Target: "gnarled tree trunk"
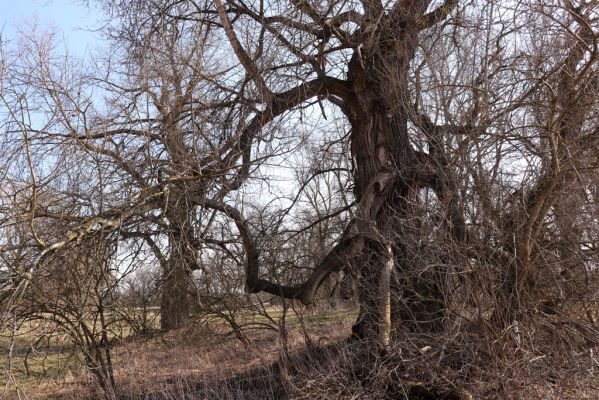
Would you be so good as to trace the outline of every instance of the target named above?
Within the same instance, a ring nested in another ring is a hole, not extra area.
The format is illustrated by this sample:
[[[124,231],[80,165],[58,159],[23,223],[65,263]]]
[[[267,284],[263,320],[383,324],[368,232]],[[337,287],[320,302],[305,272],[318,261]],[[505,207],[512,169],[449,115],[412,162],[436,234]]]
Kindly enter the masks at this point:
[[[192,221],[194,213],[194,207],[187,203],[183,194],[174,194],[166,213],[169,224],[169,257],[163,270],[161,300],[160,309],[162,330],[169,330],[178,328],[188,321],[194,301],[193,294],[193,283],[191,273],[196,268],[197,260],[197,253],[192,245],[194,236]]]
[[[379,193],[378,202],[384,202],[379,212],[371,221],[383,237],[368,237],[362,256],[356,260],[354,268],[359,278],[358,285],[361,309],[352,333],[359,339],[371,339],[383,346],[387,344],[391,325],[397,327],[401,324],[412,330],[438,328],[438,323],[443,313],[442,292],[437,284],[419,280],[411,275],[412,264],[403,250],[410,245],[402,235],[402,225],[408,218],[408,203],[421,183],[416,166],[416,158],[409,141],[408,126],[409,113],[408,72],[417,44],[416,20],[409,13],[400,15],[387,14],[372,34],[376,39],[371,46],[356,49],[349,66],[348,77],[351,81],[357,98],[356,102],[347,105],[347,111],[352,127],[352,154],[354,162],[355,195],[359,200],[364,194],[365,189],[382,171],[393,171],[397,176],[392,190]],[[391,272],[400,277],[391,285]]]

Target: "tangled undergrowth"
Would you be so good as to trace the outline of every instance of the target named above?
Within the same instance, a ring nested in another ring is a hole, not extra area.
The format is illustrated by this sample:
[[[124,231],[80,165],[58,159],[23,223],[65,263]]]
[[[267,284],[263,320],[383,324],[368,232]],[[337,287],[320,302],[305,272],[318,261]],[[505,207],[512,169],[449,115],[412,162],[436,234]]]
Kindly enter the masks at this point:
[[[371,355],[363,343],[348,340],[352,319],[352,314],[343,317],[318,319],[302,326],[293,325],[286,329],[286,336],[273,329],[246,332],[247,342],[193,325],[178,331],[121,344],[114,349],[118,361],[115,373],[117,392],[103,393],[82,373],[74,383],[62,384],[56,382],[29,392],[30,397],[81,400],[100,398],[125,400],[236,399],[443,399],[447,400],[486,399],[593,399],[599,396],[597,345],[599,338],[596,331],[581,322],[559,330],[554,329],[560,325],[555,316],[531,315],[531,321],[524,320],[519,323],[519,336],[511,329],[493,341],[487,339],[491,331],[483,324],[465,320],[455,331],[431,336],[397,333],[394,345],[381,354]],[[545,331],[527,332],[527,326],[532,326]]]

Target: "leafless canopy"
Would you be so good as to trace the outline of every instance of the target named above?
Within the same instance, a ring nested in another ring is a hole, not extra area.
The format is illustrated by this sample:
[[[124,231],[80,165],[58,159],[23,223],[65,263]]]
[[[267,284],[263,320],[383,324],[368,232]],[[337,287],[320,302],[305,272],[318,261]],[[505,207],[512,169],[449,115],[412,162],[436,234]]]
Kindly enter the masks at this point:
[[[555,369],[559,382],[572,367],[582,376],[588,365],[577,357],[597,347],[599,211],[597,169],[599,165],[599,16],[592,1],[533,2],[371,0],[151,1],[128,0],[103,4],[109,19],[105,30],[112,48],[91,66],[55,52],[51,35],[24,36],[18,48],[3,48],[1,97],[4,134],[0,151],[3,166],[0,213],[2,267],[12,275],[12,289],[3,292],[8,305],[15,303],[50,266],[53,255],[97,235],[113,237],[152,256],[160,270],[162,328],[181,327],[204,292],[240,294],[240,277],[248,293],[265,293],[313,305],[319,287],[340,274],[355,281],[360,309],[352,334],[375,354],[400,348],[411,354],[431,345],[439,367],[429,379],[469,382],[495,368],[502,374],[521,374],[544,386],[545,371]],[[413,366],[416,375],[428,367]]]

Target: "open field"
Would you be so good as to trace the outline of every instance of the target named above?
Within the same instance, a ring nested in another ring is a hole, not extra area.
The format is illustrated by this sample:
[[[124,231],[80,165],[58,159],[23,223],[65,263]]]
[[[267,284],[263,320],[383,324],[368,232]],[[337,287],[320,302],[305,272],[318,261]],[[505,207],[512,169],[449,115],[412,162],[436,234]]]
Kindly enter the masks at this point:
[[[7,388],[12,386],[20,388],[55,380],[73,380],[77,370],[81,368],[81,355],[74,345],[71,337],[66,333],[56,329],[56,325],[51,322],[52,318],[48,316],[47,320],[29,321],[20,323],[16,326],[5,327],[0,333],[0,356],[3,372],[0,376],[0,385]],[[124,321],[119,320],[110,325],[109,336],[112,343],[117,344],[125,341],[132,336],[131,326]],[[151,319],[154,330],[159,328],[159,319],[152,314]],[[91,321],[84,321],[89,326],[93,325]],[[94,329],[99,330],[99,321]]]
[[[167,334],[158,334],[143,338],[131,336],[124,326],[119,335],[113,335],[113,361],[118,391],[129,396],[171,393],[191,390],[185,386],[210,381],[223,381],[221,390],[228,391],[233,383],[226,380],[250,370],[275,365],[281,356],[282,341],[285,340],[290,353],[305,348],[307,341],[312,347],[329,345],[349,335],[351,324],[355,317],[355,310],[341,310],[308,313],[302,316],[289,312],[284,321],[288,335],[283,339],[273,321],[282,324],[282,311],[274,307],[268,310],[268,315],[256,315],[240,318],[239,324],[243,325],[244,344],[231,330],[229,325],[220,320],[204,319],[181,330]],[[48,333],[43,341],[36,342],[36,338],[48,328],[42,324],[30,324],[19,327],[16,332],[5,330],[0,338],[1,361],[3,368],[0,382],[3,388],[3,399],[83,398],[93,383],[82,364],[81,354],[74,350],[67,337]],[[160,326],[156,318],[154,327]]]

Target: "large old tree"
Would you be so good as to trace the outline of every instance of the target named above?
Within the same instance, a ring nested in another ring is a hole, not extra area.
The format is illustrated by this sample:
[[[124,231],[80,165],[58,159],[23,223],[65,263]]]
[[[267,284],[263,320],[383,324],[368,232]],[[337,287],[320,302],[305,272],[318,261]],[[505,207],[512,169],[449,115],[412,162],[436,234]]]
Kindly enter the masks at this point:
[[[525,293],[534,292],[534,265],[546,224],[560,224],[554,211],[576,165],[571,155],[576,147],[575,160],[586,164],[593,148],[577,150],[577,139],[595,140],[593,115],[596,104],[596,21],[592,16],[592,8],[582,3],[526,8],[471,4],[419,2],[261,2],[254,4],[216,1],[212,3],[180,2],[127,9],[138,23],[140,13],[146,16],[139,30],[120,31],[137,50],[143,53],[146,39],[162,26],[174,27],[182,22],[211,27],[216,42],[227,42],[239,65],[230,64],[223,90],[236,100],[232,105],[218,104],[230,111],[224,120],[230,142],[220,150],[233,173],[224,187],[231,191],[249,182],[259,159],[258,142],[272,140],[273,123],[317,103],[326,119],[326,109],[338,108],[348,122],[354,196],[357,204],[343,234],[303,283],[282,285],[265,276],[252,228],[238,208],[221,202],[223,192],[211,197],[201,190],[204,180],[215,172],[204,165],[195,165],[195,205],[220,211],[232,219],[238,227],[246,252],[246,279],[249,292],[266,292],[310,304],[318,287],[333,272],[344,268],[357,279],[361,310],[353,334],[386,345],[391,328],[417,332],[441,332],[448,321],[446,308],[450,292],[461,293],[451,275],[461,275],[473,261],[498,265],[497,275],[484,289],[492,299],[490,324],[500,331],[517,320],[520,308],[525,307]],[[559,39],[554,56],[547,56],[548,45],[513,47],[509,41],[542,42],[551,37]],[[487,220],[496,232],[469,232],[469,227],[482,223],[475,220]],[[425,265],[417,250],[429,251],[441,267]],[[522,187],[506,182],[501,174],[516,176]],[[534,167],[522,170],[514,158],[520,157]],[[507,199],[492,190],[508,190],[513,188]],[[485,36],[477,33],[476,24],[484,25]],[[556,23],[568,25],[567,33],[558,29]],[[422,244],[424,237],[432,235],[433,243]],[[520,144],[511,147],[512,134]],[[514,21],[512,26],[504,19],[508,14]],[[488,157],[488,151],[496,151],[495,159]]]
[[[321,1],[140,1],[105,2],[111,51],[93,71],[80,70],[32,40],[3,65],[6,142],[2,152],[20,166],[7,168],[3,227],[14,236],[2,246],[3,257],[8,264],[26,249],[29,262],[16,269],[18,295],[52,252],[97,231],[118,231],[122,240],[144,242],[161,266],[162,325],[165,330],[184,324],[197,298],[192,274],[211,275],[201,257],[220,251],[242,267],[247,292],[270,294],[312,305],[318,288],[339,271],[356,281],[360,310],[351,335],[369,345],[373,355],[408,337],[423,345],[442,337],[465,344],[471,334],[480,339],[473,354],[497,355],[496,348],[552,347],[557,337],[584,347],[597,345],[597,315],[591,304],[598,285],[597,179],[599,126],[598,17],[592,2],[499,2],[339,0]],[[288,162],[288,153],[304,151],[308,142],[318,158],[283,209],[271,210],[253,196],[263,179],[275,176],[273,164]],[[286,269],[273,237],[283,237],[287,251],[301,232],[340,215],[346,222],[340,233],[324,240],[327,252],[306,269]],[[327,192],[340,198],[332,209],[298,227],[299,218],[285,228],[308,184],[321,175],[334,176]],[[551,334],[557,314],[569,331],[562,336]],[[66,236],[45,228],[53,222],[69,225]],[[240,262],[233,253],[241,248],[244,258]]]

